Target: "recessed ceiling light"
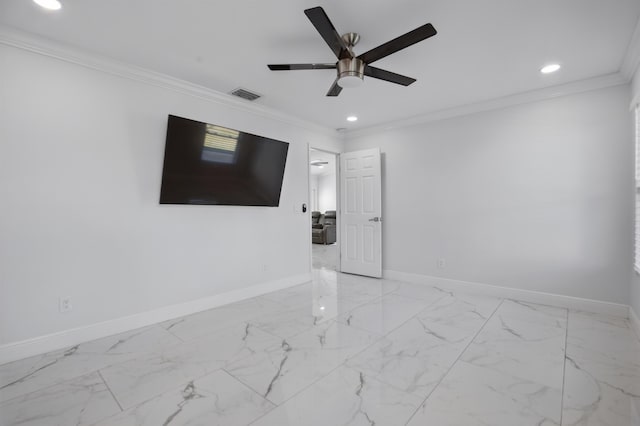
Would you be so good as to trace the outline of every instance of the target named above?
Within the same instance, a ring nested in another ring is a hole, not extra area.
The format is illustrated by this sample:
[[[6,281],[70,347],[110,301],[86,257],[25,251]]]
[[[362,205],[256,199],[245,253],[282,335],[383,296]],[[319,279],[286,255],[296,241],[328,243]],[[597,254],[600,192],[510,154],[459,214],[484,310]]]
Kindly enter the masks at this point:
[[[545,74],[553,73],[557,71],[562,67],[558,64],[549,64],[540,69],[540,72],[544,74]]]
[[[349,116],[348,118],[347,116],[347,121],[354,122],[358,120],[358,117],[356,116]]]
[[[62,6],[59,0],[34,0],[35,3],[44,8],[50,10],[57,10],[61,9]]]

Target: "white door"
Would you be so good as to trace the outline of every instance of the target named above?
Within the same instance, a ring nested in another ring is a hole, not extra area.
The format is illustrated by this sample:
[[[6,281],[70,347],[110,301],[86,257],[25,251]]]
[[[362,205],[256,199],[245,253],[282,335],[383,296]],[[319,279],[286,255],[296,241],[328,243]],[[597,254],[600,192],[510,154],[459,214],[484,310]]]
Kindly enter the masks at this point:
[[[341,271],[343,272],[374,277],[382,277],[381,240],[381,173],[380,150],[376,148],[360,151],[344,153],[340,155],[341,214],[339,220],[341,228],[340,244],[341,250]]]

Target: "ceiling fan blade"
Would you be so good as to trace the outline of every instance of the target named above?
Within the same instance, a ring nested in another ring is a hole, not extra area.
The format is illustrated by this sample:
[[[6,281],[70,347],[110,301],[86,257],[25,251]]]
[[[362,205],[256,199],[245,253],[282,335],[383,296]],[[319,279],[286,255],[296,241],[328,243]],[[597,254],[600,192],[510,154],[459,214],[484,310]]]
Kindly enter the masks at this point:
[[[372,63],[391,54],[403,49],[437,34],[437,30],[429,23],[418,28],[381,45],[358,56],[358,58],[368,64]]]
[[[342,87],[338,85],[338,79],[336,79],[327,93],[326,97],[327,96],[338,96],[342,90]]]
[[[405,86],[407,86],[415,82],[416,79],[398,74],[388,71],[367,65],[366,65],[364,70],[364,74],[371,77],[387,81]]]
[[[326,69],[336,69],[336,64],[270,64],[268,66],[270,70],[275,71],[298,70]]]
[[[323,8],[318,6],[310,9],[306,9],[304,12],[338,59],[351,58],[353,57],[344,40],[340,36],[324,11]]]

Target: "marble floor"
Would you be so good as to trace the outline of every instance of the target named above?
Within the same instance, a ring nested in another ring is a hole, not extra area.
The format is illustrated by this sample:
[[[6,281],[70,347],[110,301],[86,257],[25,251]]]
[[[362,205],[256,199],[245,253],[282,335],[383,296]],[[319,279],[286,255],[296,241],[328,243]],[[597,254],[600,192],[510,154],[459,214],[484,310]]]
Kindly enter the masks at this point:
[[[326,269],[314,269],[312,282],[245,301],[0,366],[0,425],[133,425],[252,425],[256,426],[353,425],[461,425],[524,426],[529,425],[597,425],[628,426],[640,424],[640,343],[625,319],[446,290],[442,288],[345,275]]]
[[[337,243],[328,245],[318,244],[312,244],[312,262],[313,268],[322,269],[337,270]]]

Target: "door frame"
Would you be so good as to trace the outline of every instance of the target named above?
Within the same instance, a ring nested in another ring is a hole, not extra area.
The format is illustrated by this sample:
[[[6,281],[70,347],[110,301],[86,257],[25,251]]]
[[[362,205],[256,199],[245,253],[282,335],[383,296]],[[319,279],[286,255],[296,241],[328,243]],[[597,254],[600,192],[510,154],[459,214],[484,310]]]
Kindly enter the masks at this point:
[[[307,198],[309,207],[311,204],[311,174],[310,155],[311,149],[334,155],[335,166],[336,170],[336,177],[335,181],[336,187],[336,216],[338,224],[342,221],[340,202],[341,204],[340,179],[340,154],[341,153],[322,148],[317,148],[307,143],[307,159],[306,164],[307,166],[308,194]],[[341,227],[336,225],[336,272],[341,272]],[[309,271],[312,271],[313,267],[313,253],[311,237],[311,233],[309,231]],[[309,210],[308,221],[308,230],[311,231],[311,210]]]

